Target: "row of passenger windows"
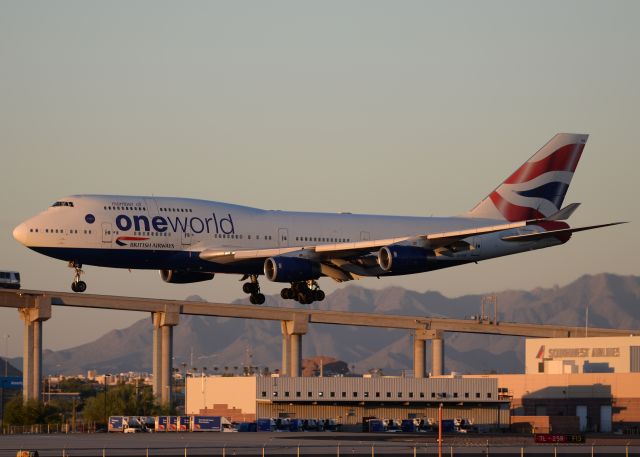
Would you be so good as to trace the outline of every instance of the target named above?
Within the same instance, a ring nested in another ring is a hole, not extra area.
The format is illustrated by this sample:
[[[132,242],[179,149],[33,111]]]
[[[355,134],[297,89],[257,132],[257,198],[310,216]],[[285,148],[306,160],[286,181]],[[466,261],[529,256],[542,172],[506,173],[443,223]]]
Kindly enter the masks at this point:
[[[448,398],[448,392],[440,392],[442,393],[430,392],[430,398]],[[352,392],[352,397],[357,399],[360,395],[360,392]],[[367,391],[362,393],[364,398],[370,398],[370,393]],[[336,392],[329,392],[329,398],[336,398]],[[450,398],[460,398],[458,392],[454,392]],[[347,398],[347,392],[342,391],[340,398]],[[306,393],[308,398],[313,397],[313,392],[310,391]],[[381,392],[375,392],[375,398],[381,398]],[[392,398],[392,392],[386,392],[386,398]],[[397,392],[397,398],[403,398],[403,392]],[[413,392],[408,392],[408,398],[415,398]],[[419,398],[425,398],[425,392],[419,392]],[[470,398],[470,392],[464,392],[464,398]],[[300,398],[301,396],[301,391],[295,392],[295,397]],[[475,398],[480,398],[481,396],[480,392],[475,392]],[[290,392],[286,391],[284,393],[284,397],[290,397]],[[278,392],[274,391],[271,397],[278,397]],[[267,397],[267,391],[262,391],[262,397]],[[318,397],[324,397],[324,392],[318,392]],[[487,392],[487,398],[491,398],[492,394]]]
[[[172,235],[172,233],[168,232],[134,232],[134,236],[141,236],[162,237],[167,237]],[[120,233],[118,232],[113,232],[113,234],[117,235]]]
[[[346,238],[324,237],[305,237],[299,236],[301,237],[296,237],[296,241],[301,241],[322,242],[334,242],[338,243],[345,242],[350,242],[351,240]]]
[[[118,206],[103,206],[104,210],[115,211],[146,211],[146,207],[138,207]]]
[[[349,242],[351,239],[341,238],[329,238],[307,237],[296,237],[296,241],[308,241],[331,242]],[[134,232],[134,235],[139,236],[161,236],[166,237],[172,234],[169,232]],[[235,239],[244,239],[243,235],[235,234],[214,234],[214,238]],[[273,239],[272,235],[260,235],[255,235],[255,240],[271,240]],[[58,233],[63,234],[66,232],[62,229],[47,229],[43,229],[45,233]],[[79,230],[74,229],[66,231],[69,234],[78,234]],[[31,228],[30,233],[39,233],[39,228]],[[105,234],[120,234],[116,231],[106,231]],[[91,234],[92,230],[83,230],[84,234]],[[247,235],[248,240],[252,240],[252,235]],[[185,233],[187,237],[192,236],[190,233]],[[282,240],[286,240],[285,236]]]
[[[216,234],[218,233],[214,234],[214,238],[236,239],[244,239],[244,236],[241,234]],[[262,238],[264,240],[272,240],[272,236],[270,235],[263,235]],[[262,236],[258,235],[254,235],[256,240],[260,240]],[[247,239],[250,240],[252,239],[252,235],[247,235]]]
[[[162,212],[187,212],[191,213],[194,211],[190,208],[160,208],[159,211]]]
[[[111,211],[115,211],[113,210],[120,211],[146,211],[146,207],[140,207],[118,206],[103,206],[104,210]],[[159,208],[159,212],[183,212],[192,213],[194,209],[188,208]]]
[[[44,233],[56,233],[65,234],[63,233],[72,234],[77,234],[80,232],[76,229],[71,229],[66,231],[66,232],[62,229],[52,229],[46,228],[45,230],[44,228]],[[30,233],[39,233],[39,229],[37,228],[30,228]],[[93,232],[90,230],[83,230],[84,234],[90,234]]]

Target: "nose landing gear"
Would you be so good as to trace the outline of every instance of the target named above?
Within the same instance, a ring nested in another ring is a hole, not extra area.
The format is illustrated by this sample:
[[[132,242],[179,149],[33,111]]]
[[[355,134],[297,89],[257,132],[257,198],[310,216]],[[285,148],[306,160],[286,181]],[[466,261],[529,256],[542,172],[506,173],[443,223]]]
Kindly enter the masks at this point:
[[[74,280],[71,286],[72,291],[81,293],[85,291],[87,287],[87,284],[81,280],[81,276],[84,272],[82,270],[82,265],[72,261],[73,262],[69,262],[69,267],[74,268],[75,274]]]
[[[265,296],[260,292],[260,288],[257,275],[250,275],[250,282],[244,283],[243,286],[243,291],[248,294],[250,294],[250,303],[260,305],[265,302]]]

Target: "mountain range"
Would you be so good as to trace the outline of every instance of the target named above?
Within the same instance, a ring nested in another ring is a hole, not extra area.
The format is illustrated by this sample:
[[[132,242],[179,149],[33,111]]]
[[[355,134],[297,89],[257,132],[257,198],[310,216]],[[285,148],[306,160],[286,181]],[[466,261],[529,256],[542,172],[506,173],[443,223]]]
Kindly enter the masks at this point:
[[[496,293],[499,321],[584,326],[587,307],[590,326],[596,327],[636,329],[640,327],[640,276],[622,276],[610,274],[600,274],[592,276],[584,276],[565,286],[527,291],[510,290]],[[269,367],[272,371],[279,368],[281,357],[280,323],[245,319],[181,316],[179,325],[174,328],[174,368],[206,368],[208,373],[240,372],[245,366]],[[305,358],[327,356],[345,362],[351,370],[360,373],[379,368],[384,374],[397,374],[412,367],[412,341],[409,331],[330,325],[311,325],[303,340],[303,354]],[[43,360],[45,374],[78,374],[93,370],[110,373],[151,371],[152,322],[150,318],[145,318],[124,329],[110,331],[92,342],[62,351],[44,351]],[[402,315],[465,318],[480,314],[480,305],[484,295],[467,295],[451,299],[433,291],[421,293],[393,286],[377,291],[350,285],[327,295],[325,301],[311,305],[320,309]],[[445,337],[445,370],[463,373],[518,373],[524,371],[524,338],[513,337],[447,333]],[[265,306],[293,306],[291,301],[282,300],[279,296],[268,296]],[[484,313],[494,317],[492,304]],[[21,367],[20,359],[13,359],[12,364]],[[202,300],[196,296],[190,296],[187,300]],[[248,300],[239,300],[235,303],[248,304]],[[431,360],[427,356],[427,371]]]

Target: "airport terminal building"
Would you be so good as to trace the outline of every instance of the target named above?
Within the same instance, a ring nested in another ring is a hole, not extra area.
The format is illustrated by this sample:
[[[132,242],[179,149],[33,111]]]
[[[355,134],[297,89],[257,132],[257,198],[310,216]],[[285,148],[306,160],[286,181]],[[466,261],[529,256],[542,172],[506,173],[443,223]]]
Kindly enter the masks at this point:
[[[526,360],[525,373],[530,374],[566,374],[589,373],[640,373],[640,336],[626,336],[622,337],[555,338],[533,338],[527,339],[525,352]]]

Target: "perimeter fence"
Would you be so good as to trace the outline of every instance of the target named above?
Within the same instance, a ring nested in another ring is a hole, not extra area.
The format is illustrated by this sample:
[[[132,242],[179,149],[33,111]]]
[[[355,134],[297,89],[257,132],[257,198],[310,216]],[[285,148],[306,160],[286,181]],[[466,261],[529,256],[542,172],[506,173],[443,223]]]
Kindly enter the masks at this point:
[[[513,456],[548,457],[566,456],[577,457],[581,456],[602,457],[635,456],[640,457],[640,445],[598,445],[592,444],[538,445],[488,444],[471,443],[464,445],[444,445],[440,451],[437,444],[419,445],[400,443],[370,444],[357,443],[341,444],[269,444],[259,445],[238,443],[233,445],[148,448],[132,447],[88,448],[61,448],[41,446],[37,449],[0,449],[0,457],[182,457],[219,456],[226,457],[237,456],[276,457],[307,456],[312,457],[385,456],[428,457],[441,456],[445,457],[464,456],[498,456],[502,457]]]

